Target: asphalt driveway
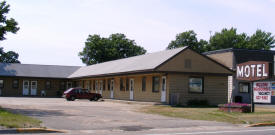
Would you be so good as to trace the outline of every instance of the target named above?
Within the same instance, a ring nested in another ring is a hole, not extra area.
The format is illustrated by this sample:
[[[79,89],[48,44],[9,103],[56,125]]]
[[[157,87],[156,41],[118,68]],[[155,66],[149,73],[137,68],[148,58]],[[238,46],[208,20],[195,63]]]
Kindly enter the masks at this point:
[[[144,105],[136,104],[128,104],[109,101],[105,101],[93,102],[86,100],[67,101],[61,98],[38,98],[4,97],[0,97],[0,106],[9,110],[37,118],[43,121],[43,126],[50,128],[64,130],[72,134],[82,133],[83,134],[87,133],[100,134],[133,134],[163,132],[182,130],[189,131],[187,130],[193,131],[217,129],[228,129],[237,127],[239,126],[225,123],[204,121],[180,119],[148,114],[140,113],[137,110]]]

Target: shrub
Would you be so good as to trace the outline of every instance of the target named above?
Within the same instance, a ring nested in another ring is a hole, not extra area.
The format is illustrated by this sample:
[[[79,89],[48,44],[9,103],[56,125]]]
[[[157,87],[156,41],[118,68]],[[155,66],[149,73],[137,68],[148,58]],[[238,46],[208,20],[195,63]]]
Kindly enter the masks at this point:
[[[219,110],[227,112],[242,112],[246,113],[251,112],[251,108],[250,104],[240,103],[236,103],[232,102],[234,103],[223,104],[219,104],[219,106],[218,104]]]
[[[209,106],[208,100],[204,100],[192,99],[193,100],[188,100],[187,105],[190,106]]]

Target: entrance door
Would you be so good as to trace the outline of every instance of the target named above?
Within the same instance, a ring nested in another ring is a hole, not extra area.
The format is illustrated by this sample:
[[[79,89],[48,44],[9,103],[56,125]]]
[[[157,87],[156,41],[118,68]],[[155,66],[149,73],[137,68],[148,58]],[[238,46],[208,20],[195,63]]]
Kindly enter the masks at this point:
[[[96,93],[98,93],[98,81],[96,81],[95,86]]]
[[[162,83],[161,96],[161,102],[166,102],[166,78],[164,75],[162,78]]]
[[[37,95],[37,81],[31,81],[31,95]]]
[[[134,100],[134,79],[130,79],[130,100]]]
[[[23,97],[25,95],[29,95],[29,81],[28,80],[24,80],[23,83]]]
[[[100,80],[100,84],[99,89],[100,94],[102,95],[103,86],[103,82],[104,81]]]
[[[112,78],[111,82],[110,91],[110,98],[114,98],[114,80]]]

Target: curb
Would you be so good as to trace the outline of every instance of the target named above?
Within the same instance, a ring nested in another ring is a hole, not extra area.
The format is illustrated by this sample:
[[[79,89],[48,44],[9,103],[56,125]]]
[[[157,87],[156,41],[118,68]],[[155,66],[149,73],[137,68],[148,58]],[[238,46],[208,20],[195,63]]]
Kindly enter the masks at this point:
[[[249,125],[246,127],[255,127],[268,126],[275,126],[275,122],[270,122],[272,123],[258,123]]]
[[[53,129],[39,128],[18,128],[16,129],[17,133],[65,133],[65,131]]]

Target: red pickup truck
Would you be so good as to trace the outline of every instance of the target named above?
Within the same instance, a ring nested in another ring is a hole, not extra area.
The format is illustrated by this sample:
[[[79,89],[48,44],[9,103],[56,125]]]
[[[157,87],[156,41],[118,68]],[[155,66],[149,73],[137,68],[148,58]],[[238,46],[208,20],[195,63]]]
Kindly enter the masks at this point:
[[[69,101],[74,101],[76,99],[89,99],[91,101],[96,101],[100,99],[101,97],[102,99],[102,95],[97,93],[92,93],[87,90],[88,89],[76,88],[71,88],[67,90],[63,93],[63,97]]]

